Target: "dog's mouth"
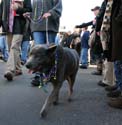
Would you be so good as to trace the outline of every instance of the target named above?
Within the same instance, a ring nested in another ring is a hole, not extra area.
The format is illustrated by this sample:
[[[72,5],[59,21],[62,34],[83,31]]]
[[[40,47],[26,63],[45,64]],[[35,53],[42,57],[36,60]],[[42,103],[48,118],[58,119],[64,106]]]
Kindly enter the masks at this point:
[[[30,68],[28,71],[28,73],[32,73],[30,74],[38,72],[39,70],[39,72],[42,70],[42,66],[41,65],[35,68]]]

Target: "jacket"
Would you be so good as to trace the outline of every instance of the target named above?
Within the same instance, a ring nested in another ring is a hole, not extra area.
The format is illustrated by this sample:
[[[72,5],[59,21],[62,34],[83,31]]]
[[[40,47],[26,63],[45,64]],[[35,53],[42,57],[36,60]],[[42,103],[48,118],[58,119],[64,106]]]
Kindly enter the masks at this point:
[[[111,16],[110,31],[110,37],[109,52],[110,50],[109,54],[110,52],[109,56],[111,57],[109,57],[112,61],[121,60],[122,60],[122,19],[121,21],[122,17],[122,12],[121,14],[122,10],[122,0],[115,0],[113,1],[112,12]]]
[[[25,25],[26,24],[26,20],[23,16],[23,13],[30,12],[32,11],[31,5],[31,1],[29,0],[24,0],[23,7],[24,8],[18,8],[16,11],[16,13],[20,16],[15,16],[14,19],[13,32],[11,33],[16,34],[23,34]],[[0,26],[4,27],[3,28],[3,32],[9,32],[9,18],[10,2],[12,0],[1,0],[0,7]]]
[[[33,1],[32,3],[32,7],[33,11],[32,12],[32,20],[34,20],[35,13],[40,13],[40,17],[41,16],[45,13],[50,12],[51,14],[51,15],[49,18],[48,16],[47,29],[46,28],[46,19],[43,19],[39,22],[37,22],[31,21],[31,32],[46,31],[46,30],[55,32],[58,32],[59,28],[60,19],[62,11],[62,1],[60,0],[39,0],[35,1],[37,0],[31,0]],[[43,5],[37,10],[41,12],[36,12],[35,9],[36,6],[34,6],[38,4],[39,4]],[[39,3],[40,1],[42,3]],[[36,3],[37,1],[38,3]]]

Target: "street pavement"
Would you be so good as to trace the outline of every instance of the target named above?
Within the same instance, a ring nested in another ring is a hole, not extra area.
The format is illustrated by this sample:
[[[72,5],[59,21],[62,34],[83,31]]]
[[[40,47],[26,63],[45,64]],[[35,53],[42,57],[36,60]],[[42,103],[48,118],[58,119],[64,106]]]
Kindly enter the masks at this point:
[[[97,82],[103,78],[101,76],[97,76],[91,75],[91,72],[95,70],[95,68],[91,67],[87,69],[79,69],[79,70],[75,84],[74,88],[73,101],[69,103],[67,100],[68,91],[68,86],[66,80],[64,83],[62,88],[60,92],[60,100],[59,105],[50,107],[50,109],[46,118],[42,119],[39,114],[41,108],[47,96],[48,96],[52,89],[52,87],[50,83],[47,87],[47,93],[37,87],[32,87],[30,84],[32,76],[32,75],[28,73],[25,67],[23,67],[23,75],[22,75],[13,79],[15,80],[11,82],[6,81],[3,76],[5,69],[5,63],[1,61],[0,64],[0,125],[122,125],[122,111],[119,109],[114,109],[108,106],[107,104],[108,98],[106,97],[106,93],[104,89],[104,88],[97,86]]]

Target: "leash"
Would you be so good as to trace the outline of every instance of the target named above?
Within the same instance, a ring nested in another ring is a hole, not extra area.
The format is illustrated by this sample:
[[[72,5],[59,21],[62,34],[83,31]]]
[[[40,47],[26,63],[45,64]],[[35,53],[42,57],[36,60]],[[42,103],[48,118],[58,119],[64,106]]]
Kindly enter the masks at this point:
[[[34,20],[30,17],[30,13],[28,12],[24,13],[26,14],[26,20],[30,20],[28,21],[27,22],[27,26],[25,27],[28,27],[29,23],[29,21],[33,23],[42,23],[40,22],[44,19],[42,17],[37,18],[39,19]],[[48,32],[48,18],[45,19],[46,21],[46,44],[49,45],[49,38],[48,35],[49,37]]]
[[[49,45],[49,41],[48,34],[48,18],[46,18],[46,41],[47,45]]]

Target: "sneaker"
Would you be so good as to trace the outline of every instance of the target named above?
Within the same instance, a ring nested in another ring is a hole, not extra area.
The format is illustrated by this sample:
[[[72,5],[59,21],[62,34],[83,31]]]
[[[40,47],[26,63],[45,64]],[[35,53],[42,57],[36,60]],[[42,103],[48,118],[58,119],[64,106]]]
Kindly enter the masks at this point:
[[[112,91],[108,93],[107,94],[108,97],[115,98],[120,96],[121,95],[121,91],[119,90],[116,90]]]
[[[100,80],[97,84],[102,87],[107,87],[108,85],[101,81]]]
[[[111,107],[115,108],[122,109],[122,96],[121,96],[117,98],[112,98],[108,101],[108,105]]]
[[[113,86],[107,86],[106,85],[105,90],[109,92],[113,91],[117,89],[117,86],[115,85]]]
[[[31,84],[33,86],[39,86],[41,81],[40,82],[40,77],[38,76],[36,76],[32,79]]]
[[[5,73],[4,76],[8,81],[12,81],[13,79],[13,73],[9,71],[10,72]]]
[[[85,69],[87,69],[87,66],[85,65],[80,65],[80,68]]]

